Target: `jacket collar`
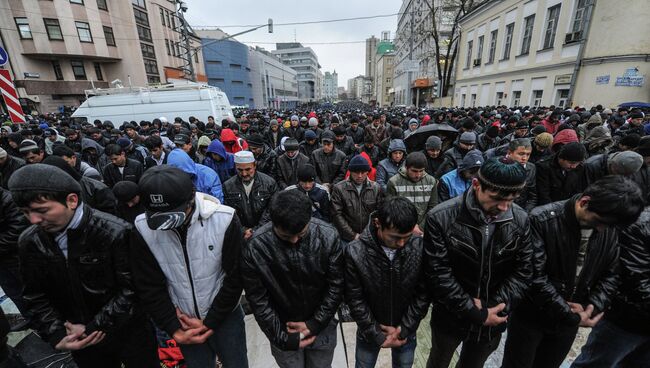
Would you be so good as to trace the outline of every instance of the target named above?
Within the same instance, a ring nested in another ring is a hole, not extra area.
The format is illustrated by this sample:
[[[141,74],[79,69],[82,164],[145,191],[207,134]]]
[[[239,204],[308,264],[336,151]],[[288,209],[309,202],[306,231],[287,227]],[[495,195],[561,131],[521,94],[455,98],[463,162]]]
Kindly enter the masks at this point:
[[[470,187],[465,193],[463,199],[463,204],[461,212],[461,217],[470,217],[475,224],[482,225],[490,223],[496,223],[509,221],[513,219],[512,206],[509,207],[508,210],[489,220],[481,208],[476,197],[475,192],[473,187]]]

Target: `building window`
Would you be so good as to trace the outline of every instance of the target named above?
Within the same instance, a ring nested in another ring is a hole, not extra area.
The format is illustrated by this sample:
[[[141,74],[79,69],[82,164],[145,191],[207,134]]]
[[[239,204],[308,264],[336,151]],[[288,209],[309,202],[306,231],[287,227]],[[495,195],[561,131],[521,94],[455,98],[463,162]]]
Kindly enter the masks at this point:
[[[171,28],[171,16],[169,11],[165,11],[166,15],[167,22],[167,26]]]
[[[557,91],[558,99],[556,105],[561,108],[564,108],[567,102],[567,100],[569,96],[569,89],[560,89]]]
[[[70,0],[70,3],[79,4],[83,5],[84,4],[83,0]]]
[[[137,24],[143,25],[148,27],[149,25],[148,17],[147,13],[138,9],[134,8],[134,13],[135,19]]]
[[[176,47],[177,55],[178,57],[182,57],[182,51],[181,42],[176,42]]]
[[[165,39],[165,43],[167,54],[167,55],[171,55],[171,51],[169,43],[169,40],[167,39]]]
[[[101,68],[101,64],[99,63],[94,63],[94,68],[96,75],[97,80],[100,81],[104,80]]]
[[[97,0],[97,5],[98,9],[108,11],[107,2],[106,0]]]
[[[477,64],[475,61],[475,66],[476,66],[480,65],[482,57],[484,42],[484,37],[483,35],[478,37],[477,57],[476,58],[478,62]]]
[[[516,107],[520,105],[521,95],[521,91],[513,91],[512,94],[512,106]]]
[[[63,40],[63,37],[61,29],[59,23],[58,19],[54,19],[44,18],[44,25],[45,23],[47,33],[50,40]]]
[[[87,79],[84,65],[83,61],[77,60],[72,60],[71,63],[73,74],[76,80],[85,80]]]
[[[132,4],[146,9],[146,7],[145,0],[132,0]]]
[[[505,60],[509,59],[510,57],[512,41],[514,27],[514,23],[510,24],[506,26],[506,31],[504,43],[504,50],[502,59]]]
[[[199,62],[199,57],[198,50],[195,54],[194,52],[194,59],[195,63],[199,63],[200,61]]]
[[[144,59],[145,70],[147,74],[153,74],[158,75],[158,69],[156,60]]]
[[[467,46],[467,52],[466,63],[465,68],[469,68],[470,66],[472,55],[473,41],[468,41]]]
[[[475,94],[471,94],[471,107],[475,107],[477,95]]]
[[[497,92],[496,94],[495,105],[497,106],[501,106],[503,98],[504,93],[502,92]]]
[[[27,18],[23,17],[18,17],[20,18],[14,18],[21,39],[33,39],[31,31]]]
[[[162,27],[166,26],[165,17],[165,11],[163,7],[159,8],[159,11],[162,25],[164,26]]]
[[[493,63],[495,58],[496,46],[497,42],[498,30],[495,30],[491,32],[490,45],[489,52],[488,63]]]
[[[109,46],[116,46],[116,44],[112,28],[111,27],[103,26],[104,36],[105,34],[106,44]]]
[[[529,16],[524,19],[524,29],[521,50],[521,55],[529,53],[532,36],[533,28],[534,26],[535,16],[534,14]]]
[[[586,18],[587,5],[587,0],[578,0],[574,17],[572,31],[575,33],[583,31],[585,16]]]
[[[137,30],[139,38],[143,41],[152,42],[152,37],[150,29],[142,26],[141,25],[137,25]]]
[[[461,101],[460,105],[463,107],[465,106],[466,96],[466,94],[462,94],[461,97]]]
[[[531,104],[535,107],[537,107],[541,106],[542,98],[543,94],[543,90],[533,90],[532,93],[532,100]]]
[[[158,76],[147,76],[147,80],[149,84],[153,84],[160,83],[160,77]]]
[[[89,24],[85,22],[75,22],[76,27],[80,42],[84,42],[91,43],[93,42],[92,36]]]
[[[170,12],[171,24],[171,28],[175,30],[176,29],[176,25],[175,16],[173,12]]]
[[[143,43],[141,43],[141,46],[142,56],[148,58],[154,58],[156,57],[154,47],[151,45]]]
[[[561,7],[561,3],[548,9],[548,17],[546,25],[546,29],[544,35],[544,40],[543,49],[545,49],[553,47]]]
[[[243,81],[235,80],[233,80],[230,82],[234,85],[243,85]]]
[[[230,68],[235,69],[241,69],[241,65],[239,64],[230,64]]]
[[[52,64],[56,80],[63,80],[64,78],[61,66],[59,62],[57,61],[52,61]]]

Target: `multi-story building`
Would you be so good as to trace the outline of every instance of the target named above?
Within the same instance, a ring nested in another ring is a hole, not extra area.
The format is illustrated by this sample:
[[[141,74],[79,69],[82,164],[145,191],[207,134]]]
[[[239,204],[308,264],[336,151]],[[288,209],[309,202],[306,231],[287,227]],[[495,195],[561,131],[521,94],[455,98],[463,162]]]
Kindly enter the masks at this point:
[[[393,83],[395,94],[395,103],[400,105],[429,104],[433,101],[436,83],[441,77],[438,72],[438,63],[448,62],[444,58],[448,49],[453,46],[456,38],[451,35],[452,28],[458,9],[458,2],[454,0],[402,0],[402,5],[399,12],[398,25],[394,40],[395,52],[395,69]],[[433,27],[435,23],[437,40],[434,36]],[[436,52],[436,41],[438,45]]]
[[[376,62],[376,55],[377,45],[380,40],[373,35],[372,37],[366,39],[365,66],[365,76],[369,78],[374,79],[375,74]]]
[[[453,103],[463,106],[497,105],[518,106],[543,106],[594,105],[615,106],[622,102],[650,100],[650,90],[645,83],[650,69],[650,44],[647,39],[650,29],[650,25],[647,21],[648,5],[645,1],[627,0],[621,1],[561,0],[505,0],[490,0],[477,7],[461,19],[462,34]],[[633,25],[634,31],[627,27],[622,24]]]
[[[100,88],[109,87],[112,80],[120,79],[124,85],[143,86],[149,83],[158,83],[191,78],[187,73],[186,48],[180,30],[181,26],[174,1],[151,2],[146,0],[76,0],[62,1],[0,0],[0,45],[8,51],[10,62],[4,67],[11,71],[23,106],[27,111],[38,110],[43,112],[54,111],[60,106],[78,105],[85,99],[84,90],[94,87]],[[198,48],[193,56],[195,79],[205,81],[201,52]],[[190,46],[195,47],[199,45],[199,39],[190,33]]]
[[[373,84],[371,79],[362,75],[356,77],[348,80],[348,99],[354,99],[359,100],[365,103],[370,103],[373,92],[372,88]]]
[[[334,69],[333,73],[325,72],[324,76],[323,85],[323,99],[330,101],[334,101],[334,100],[338,99],[338,75]]]
[[[299,43],[276,43],[276,49],[272,53],[279,56],[282,62],[292,68],[297,72],[298,90],[298,97],[301,102],[314,102],[320,99],[321,82],[319,74],[321,66],[318,62],[318,58],[312,49],[308,47],[304,47]]]
[[[204,62],[208,84],[220,88],[227,96],[231,105],[254,107],[255,103],[253,96],[253,84],[251,80],[251,68],[249,64],[249,50],[248,46],[233,39],[227,39],[228,35],[219,30],[196,30],[196,32],[201,38]]]
[[[394,63],[395,53],[391,50],[381,52],[378,48],[376,72],[377,70],[374,87],[377,104],[382,107],[392,106],[393,102],[393,84],[392,82],[394,70]]]
[[[298,91],[297,74],[295,70],[281,62],[279,58],[263,48],[258,47],[252,48],[249,48],[249,61],[253,94],[254,108],[272,108],[283,109],[296,107],[298,103]]]

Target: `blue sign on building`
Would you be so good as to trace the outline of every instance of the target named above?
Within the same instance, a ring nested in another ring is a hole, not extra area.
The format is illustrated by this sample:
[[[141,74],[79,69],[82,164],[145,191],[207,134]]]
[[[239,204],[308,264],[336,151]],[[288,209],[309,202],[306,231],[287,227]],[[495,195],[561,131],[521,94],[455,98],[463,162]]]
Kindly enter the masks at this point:
[[[0,48],[0,66],[4,66],[8,61],[9,57],[7,52],[1,47]]]

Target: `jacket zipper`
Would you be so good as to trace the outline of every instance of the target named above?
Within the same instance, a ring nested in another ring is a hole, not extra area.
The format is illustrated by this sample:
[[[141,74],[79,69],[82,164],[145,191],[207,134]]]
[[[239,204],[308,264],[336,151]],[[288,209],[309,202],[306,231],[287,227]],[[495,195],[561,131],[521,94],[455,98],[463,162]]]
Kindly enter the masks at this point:
[[[390,287],[389,285],[390,291],[390,326],[394,326],[393,319],[393,273],[394,269],[393,265],[393,261],[391,259],[390,264]]]
[[[489,285],[491,278],[492,258],[492,254],[493,252],[491,248],[487,249],[489,253],[488,264],[488,276],[486,285],[485,289],[486,295],[486,303],[488,303],[489,297]],[[491,330],[492,326],[488,327],[488,339],[490,342],[491,338]],[[489,225],[486,225],[485,228],[486,237],[489,236]],[[488,308],[487,304],[485,307]],[[489,246],[491,244],[488,244],[488,248]]]
[[[177,230],[174,230],[178,237],[181,244],[182,249],[185,263],[191,289],[194,307],[194,311],[196,315],[196,318],[201,318],[197,301],[195,293],[195,288],[191,271],[190,266],[189,255],[187,251],[186,242],[182,242],[181,237]]]
[[[568,300],[573,301],[576,292],[579,285],[583,279],[584,273],[584,271],[587,265],[587,260],[589,259],[590,249],[589,245],[589,241],[588,240],[587,248],[583,262],[583,266],[581,270],[579,275],[577,275],[577,280],[575,276],[573,277],[574,283],[570,297]],[[579,255],[579,246],[578,248],[578,257]]]

